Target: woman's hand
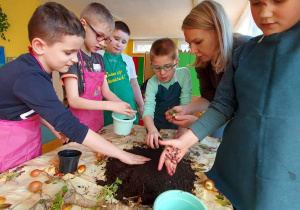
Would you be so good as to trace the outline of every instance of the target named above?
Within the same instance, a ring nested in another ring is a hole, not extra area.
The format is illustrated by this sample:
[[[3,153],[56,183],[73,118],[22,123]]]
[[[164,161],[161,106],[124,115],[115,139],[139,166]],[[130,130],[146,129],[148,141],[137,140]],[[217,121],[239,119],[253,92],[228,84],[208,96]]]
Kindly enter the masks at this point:
[[[119,160],[124,163],[131,165],[145,164],[144,163],[146,162],[151,160],[152,159],[142,156],[133,154],[122,150],[125,153],[123,154],[122,154],[120,159]]]
[[[174,117],[177,116],[185,115],[185,106],[176,106],[172,108],[173,109],[168,110],[165,112],[166,118],[169,122],[173,123]]]
[[[113,101],[115,102],[111,102],[111,111],[121,114],[126,115],[132,117],[130,116],[134,116],[132,115],[138,112],[134,110],[133,110],[130,105],[131,104],[129,104],[125,102],[119,102]]]
[[[175,116],[172,121],[172,123],[184,128],[187,128],[191,126],[191,125],[195,123],[195,122],[198,118],[196,116],[192,115],[183,115],[181,116]]]
[[[153,149],[159,148],[158,140],[161,139],[162,139],[157,129],[156,128],[154,129],[148,130],[148,132],[145,138],[145,141],[147,145]]]

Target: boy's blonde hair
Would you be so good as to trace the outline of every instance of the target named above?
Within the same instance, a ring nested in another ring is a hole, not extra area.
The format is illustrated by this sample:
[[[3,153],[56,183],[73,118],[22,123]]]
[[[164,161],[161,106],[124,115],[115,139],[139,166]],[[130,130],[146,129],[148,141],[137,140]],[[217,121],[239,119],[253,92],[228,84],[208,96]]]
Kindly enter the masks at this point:
[[[233,36],[230,21],[223,8],[220,4],[212,0],[205,0],[192,9],[190,13],[186,17],[183,22],[182,26],[182,30],[187,29],[215,30],[216,30],[218,38],[219,45],[219,49],[215,52],[210,62],[213,68],[216,72],[220,72],[224,71],[232,55],[233,41]],[[208,62],[202,62],[197,56],[192,66],[199,67],[203,67],[207,66]]]
[[[178,49],[174,41],[169,38],[164,38],[154,41],[153,43],[150,50],[150,59],[152,63],[153,58],[159,56],[170,56],[170,58],[174,59],[174,60],[178,58]]]
[[[99,23],[104,23],[108,24],[112,32],[113,29],[114,31],[115,23],[115,22],[109,10],[103,5],[99,3],[91,3],[84,8],[80,15],[80,19],[84,19],[89,22],[96,21],[101,22]]]

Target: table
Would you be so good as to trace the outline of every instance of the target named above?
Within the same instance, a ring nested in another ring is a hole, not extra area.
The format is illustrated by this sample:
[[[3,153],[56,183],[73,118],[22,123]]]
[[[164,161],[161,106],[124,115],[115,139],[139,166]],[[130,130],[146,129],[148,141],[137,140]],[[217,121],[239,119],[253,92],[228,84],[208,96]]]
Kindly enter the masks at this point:
[[[76,143],[69,143],[50,152],[29,161],[4,173],[0,174],[0,196],[6,199],[5,203],[11,204],[10,208],[17,210],[29,209],[37,203],[41,198],[40,194],[34,194],[28,190],[28,185],[33,181],[37,180],[43,183],[42,190],[43,188],[42,199],[53,199],[56,193],[60,191],[65,184],[62,180],[61,182],[46,184],[45,182],[50,179],[46,174],[42,173],[37,177],[34,178],[30,176],[31,171],[35,169],[45,170],[52,177],[55,173],[55,169],[58,165],[58,159],[57,152],[66,149],[73,149],[80,150],[82,154],[78,165],[86,165],[87,169],[83,174],[68,174],[62,177],[70,188],[75,188],[78,193],[91,200],[96,200],[96,196],[102,190],[102,186],[96,184],[95,179],[105,180],[104,171],[105,161],[99,162],[95,156],[95,152],[84,146]],[[197,197],[210,209],[215,209],[219,210],[226,209],[233,209],[228,200],[219,194],[218,190],[210,191],[205,190],[203,186],[203,181],[207,179],[203,172],[207,171],[212,167],[215,157],[217,149],[220,143],[220,139],[206,137],[202,142],[195,145],[186,153],[186,158],[193,160],[192,166],[196,171],[197,179],[195,183],[196,190],[195,191]],[[133,125],[134,133],[126,136],[119,136],[113,132],[113,125],[109,125],[99,131],[100,135],[111,141],[120,148],[125,149],[130,149],[134,146],[137,146],[144,142],[146,132],[144,127],[137,125]],[[132,207],[125,206],[120,204],[108,205],[106,209],[152,209],[148,206],[139,205]],[[162,130],[161,134],[164,139],[172,138],[175,134],[175,130]],[[86,209],[73,205],[71,210],[82,209]],[[220,198],[219,200],[216,196]]]

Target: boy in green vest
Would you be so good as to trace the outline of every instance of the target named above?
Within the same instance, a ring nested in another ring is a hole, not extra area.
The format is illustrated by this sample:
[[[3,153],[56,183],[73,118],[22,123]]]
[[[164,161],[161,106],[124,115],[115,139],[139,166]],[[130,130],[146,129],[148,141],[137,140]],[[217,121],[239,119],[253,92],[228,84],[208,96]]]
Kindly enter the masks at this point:
[[[122,54],[126,47],[127,46],[130,34],[130,31],[128,27],[124,22],[120,21],[115,21],[115,28],[110,38],[111,42],[107,44],[107,49],[103,56],[105,64],[106,70],[107,80],[110,90],[123,101],[129,103],[132,109],[138,111],[136,115],[136,119],[134,125],[138,123],[140,117],[143,113],[144,102],[142,97],[141,92],[139,85],[137,81],[137,77],[132,57]],[[111,124],[113,121],[111,116],[112,112],[110,111],[104,111],[104,125]]]

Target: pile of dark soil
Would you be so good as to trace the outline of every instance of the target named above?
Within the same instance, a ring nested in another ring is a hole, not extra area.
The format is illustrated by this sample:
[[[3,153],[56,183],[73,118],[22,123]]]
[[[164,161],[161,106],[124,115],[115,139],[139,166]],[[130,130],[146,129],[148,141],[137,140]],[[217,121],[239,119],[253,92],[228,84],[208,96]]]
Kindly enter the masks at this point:
[[[134,197],[136,202],[139,196],[141,197],[143,205],[153,205],[154,201],[159,194],[165,191],[175,189],[190,192],[194,189],[194,183],[196,176],[191,167],[189,162],[185,160],[181,160],[177,166],[176,173],[172,176],[168,175],[165,167],[160,171],[157,170],[159,159],[163,148],[157,149],[153,149],[142,146],[143,147],[136,147],[131,150],[127,150],[129,152],[151,158],[152,160],[142,165],[128,165],[123,163],[116,159],[112,159],[107,162],[105,176],[106,174],[107,181],[97,180],[97,184],[102,186],[114,183],[117,178],[118,178],[124,182],[118,187],[116,198],[126,204],[126,200],[123,200],[123,197],[127,198]]]

